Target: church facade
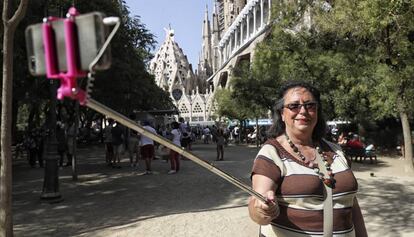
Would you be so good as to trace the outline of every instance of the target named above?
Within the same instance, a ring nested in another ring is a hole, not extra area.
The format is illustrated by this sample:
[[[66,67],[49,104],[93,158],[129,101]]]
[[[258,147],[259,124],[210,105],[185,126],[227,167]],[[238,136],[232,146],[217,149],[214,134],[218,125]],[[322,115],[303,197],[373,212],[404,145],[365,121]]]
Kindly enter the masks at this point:
[[[174,39],[174,30],[170,28],[165,30],[166,32],[166,37],[164,42],[158,50],[150,63],[149,71],[154,75],[156,84],[161,88],[169,92],[171,98],[178,110],[180,114],[179,116],[192,123],[196,124],[198,123],[203,124],[211,120],[207,113],[210,108],[207,102],[211,101],[212,91],[207,85],[207,81],[194,74],[192,67],[182,49]]]
[[[150,71],[155,77],[157,85],[170,93],[171,97],[183,118],[193,124],[212,124],[217,118],[215,114],[214,90],[218,88],[229,88],[228,80],[231,76],[231,70],[241,58],[251,60],[251,54],[257,42],[262,40],[269,19],[271,0],[213,0],[214,8],[210,22],[209,12],[206,7],[202,27],[202,42],[200,56],[197,68],[193,71],[192,65],[188,63],[187,57],[174,39],[174,31],[166,28],[166,38],[150,64]]]

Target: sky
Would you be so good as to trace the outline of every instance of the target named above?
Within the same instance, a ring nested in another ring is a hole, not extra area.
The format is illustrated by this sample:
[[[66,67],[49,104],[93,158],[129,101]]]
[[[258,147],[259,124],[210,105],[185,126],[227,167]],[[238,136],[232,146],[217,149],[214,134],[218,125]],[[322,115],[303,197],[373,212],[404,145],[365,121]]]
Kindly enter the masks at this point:
[[[206,6],[208,5],[209,16],[210,22],[214,1],[215,0],[125,0],[126,4],[129,8],[131,16],[140,16],[141,22],[146,25],[147,29],[156,36],[157,44],[155,50],[156,52],[165,40],[165,33],[164,28],[168,28],[170,24],[175,33],[175,40],[183,50],[194,69],[197,68],[199,57],[201,51],[202,35],[202,27]]]

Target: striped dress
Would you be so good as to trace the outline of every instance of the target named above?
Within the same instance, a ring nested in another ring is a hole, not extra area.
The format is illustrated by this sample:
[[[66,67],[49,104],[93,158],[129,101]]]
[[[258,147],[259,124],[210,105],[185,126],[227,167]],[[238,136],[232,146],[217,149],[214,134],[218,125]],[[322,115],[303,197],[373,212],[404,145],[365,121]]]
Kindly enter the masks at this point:
[[[286,237],[323,236],[323,184],[316,173],[310,168],[300,161],[296,159],[288,152],[284,149],[280,143],[273,139],[263,146],[256,157],[254,163],[252,170],[252,175],[257,174],[263,175],[272,179],[277,185],[276,195],[280,210],[280,215],[272,221],[270,225],[261,226],[261,236],[270,237],[274,236],[281,237]],[[341,151],[333,152],[335,144],[325,141],[321,146],[323,153],[327,156],[336,181],[333,191],[333,225],[334,237],[351,237],[355,236],[352,218],[352,208],[358,187],[357,182]]]

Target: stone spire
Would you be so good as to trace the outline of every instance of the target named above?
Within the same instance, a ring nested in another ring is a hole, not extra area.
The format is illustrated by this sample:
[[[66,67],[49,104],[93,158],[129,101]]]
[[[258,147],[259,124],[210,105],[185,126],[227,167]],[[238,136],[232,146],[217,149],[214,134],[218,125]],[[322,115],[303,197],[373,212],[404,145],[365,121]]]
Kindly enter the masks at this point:
[[[153,59],[151,60],[149,69],[150,73],[154,75],[156,84],[163,89],[169,92],[171,96],[174,100],[178,100],[178,95],[182,95],[194,89],[195,87],[195,77],[185,54],[175,41],[174,36],[175,34],[173,29],[170,27],[165,29],[166,37],[164,42],[156,53]]]
[[[217,12],[217,7],[215,3],[212,17],[212,34],[211,38],[212,42],[212,54],[213,52],[212,59],[212,66],[213,72],[214,72],[219,69],[217,68],[219,64],[219,56],[218,45],[220,41],[221,37],[220,34],[218,17]]]
[[[202,57],[204,64],[208,64],[205,66],[211,67],[212,63],[212,55],[211,36],[211,32],[210,23],[208,15],[208,6],[206,5],[205,15],[203,23],[202,38]]]

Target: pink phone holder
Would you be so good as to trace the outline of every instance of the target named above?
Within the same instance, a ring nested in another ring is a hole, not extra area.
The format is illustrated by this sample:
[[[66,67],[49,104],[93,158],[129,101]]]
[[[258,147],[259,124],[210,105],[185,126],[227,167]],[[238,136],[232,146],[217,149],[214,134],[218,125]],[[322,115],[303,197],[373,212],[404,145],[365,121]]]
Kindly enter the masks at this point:
[[[63,19],[64,23],[65,44],[67,68],[66,72],[59,71],[57,58],[57,54],[54,34],[51,22],[62,19],[55,17],[48,17],[42,26],[43,41],[45,52],[45,57],[47,77],[50,79],[59,79],[61,83],[59,88],[57,91],[57,99],[62,100],[67,97],[78,100],[82,106],[86,103],[86,93],[77,86],[77,77],[86,77],[87,72],[80,70],[79,56],[78,54],[79,50],[76,32],[75,17],[79,14],[75,7],[71,7],[67,14],[67,18]]]

